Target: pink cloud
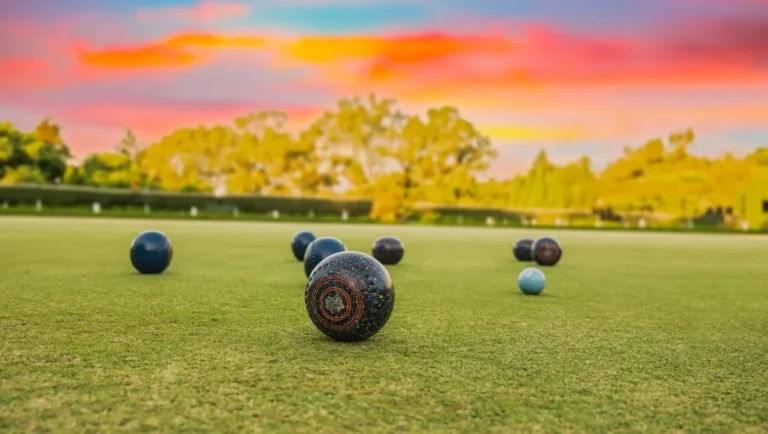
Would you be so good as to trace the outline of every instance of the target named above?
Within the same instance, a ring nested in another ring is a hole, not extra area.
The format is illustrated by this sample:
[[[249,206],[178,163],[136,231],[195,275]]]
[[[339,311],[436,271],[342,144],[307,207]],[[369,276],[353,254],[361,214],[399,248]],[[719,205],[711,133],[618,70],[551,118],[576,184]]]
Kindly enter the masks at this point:
[[[7,21],[0,15],[0,40],[14,42],[0,45],[0,64],[3,68],[3,80],[0,80],[0,93],[45,92],[86,83],[96,79],[118,76],[114,71],[101,70],[94,68],[83,68],[78,59],[78,52],[89,46],[88,42],[94,34],[98,34],[99,41],[110,41],[126,37],[127,33],[121,23],[115,21],[109,29],[101,29],[102,22],[94,17],[74,15],[53,18],[47,17],[33,20],[20,18]],[[93,19],[96,24],[86,26]],[[41,33],[40,28],[46,29]]]
[[[584,35],[541,24],[527,24],[517,37],[510,37],[509,49],[504,53],[483,54],[483,46],[468,52],[455,52],[409,62],[403,62],[383,51],[371,57],[365,62],[354,66],[352,74],[366,78],[375,83],[389,83],[395,88],[417,83],[416,92],[442,94],[452,89],[467,87],[518,88],[522,87],[601,86],[605,87],[672,84],[683,86],[698,82],[716,84],[740,80],[762,82],[768,81],[768,68],[763,57],[768,50],[768,20],[756,18],[722,19],[679,23],[673,28],[660,30],[657,36],[638,37],[619,34]]]
[[[3,71],[3,81],[11,85],[16,90],[45,88],[55,83],[54,81],[50,81],[53,77],[51,64],[43,59],[29,56],[11,56],[0,59],[0,71]],[[0,91],[4,88],[0,83]]]

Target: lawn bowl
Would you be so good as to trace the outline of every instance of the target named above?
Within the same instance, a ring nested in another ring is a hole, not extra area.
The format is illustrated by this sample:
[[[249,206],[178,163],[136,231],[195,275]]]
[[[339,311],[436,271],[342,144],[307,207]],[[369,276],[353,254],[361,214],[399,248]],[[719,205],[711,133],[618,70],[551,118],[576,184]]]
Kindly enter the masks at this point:
[[[521,271],[518,277],[518,286],[523,293],[527,295],[539,295],[543,290],[546,283],[546,279],[544,273],[536,268],[530,267]]]
[[[308,231],[302,231],[295,234],[292,240],[291,245],[292,252],[295,257],[298,261],[303,261],[305,253],[307,248],[316,238],[314,234]]]
[[[521,262],[527,262],[532,261],[531,250],[534,240],[532,239],[524,238],[516,241],[513,247],[513,254],[516,259]]]
[[[559,262],[562,256],[562,249],[558,242],[553,239],[548,237],[538,239],[534,242],[531,248],[531,257],[536,263],[542,266],[554,266]]]
[[[394,265],[400,262],[404,255],[404,245],[400,240],[394,237],[379,237],[374,243],[372,247],[372,253],[373,257],[383,264],[386,265]]]
[[[346,246],[338,239],[331,237],[320,237],[311,242],[307,248],[304,255],[304,271],[306,276],[309,277],[315,267],[322,261],[331,255],[345,251],[346,251]]]
[[[142,274],[159,274],[165,271],[170,265],[173,255],[173,249],[169,238],[161,232],[157,231],[145,231],[138,235],[133,241],[130,248],[130,260],[135,269]]]
[[[394,286],[387,269],[375,258],[359,252],[342,252],[330,256],[321,262],[314,270],[309,278],[305,291],[305,305],[309,316],[314,325],[324,334],[337,341],[346,342],[362,341],[366,340],[381,330],[389,319],[393,310],[395,298]]]

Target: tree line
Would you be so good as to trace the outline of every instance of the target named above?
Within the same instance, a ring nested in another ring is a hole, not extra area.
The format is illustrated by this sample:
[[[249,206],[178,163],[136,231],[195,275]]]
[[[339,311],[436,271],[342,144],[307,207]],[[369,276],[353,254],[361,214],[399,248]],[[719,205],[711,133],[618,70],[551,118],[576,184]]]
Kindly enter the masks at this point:
[[[351,196],[372,198],[374,217],[389,221],[406,216],[421,204],[476,206],[516,209],[557,209],[588,210],[596,208],[626,212],[639,211],[691,216],[707,211],[742,213],[755,203],[768,181],[768,148],[760,148],[741,158],[728,154],[712,159],[692,153],[695,136],[692,130],[676,131],[664,140],[656,137],[636,147],[625,147],[623,155],[598,173],[587,156],[563,165],[554,164],[542,149],[527,172],[502,180],[486,178],[487,170],[497,155],[490,141],[454,107],[435,107],[422,116],[403,113],[393,100],[373,97],[343,99],[296,134],[286,130],[287,114],[275,111],[259,112],[236,118],[231,124],[181,128],[142,148],[133,132],[129,129],[115,150],[89,155],[77,165],[62,137],[62,127],[46,118],[32,131],[22,132],[9,123],[0,123],[0,183],[64,184],[101,187],[226,194],[299,195],[321,197]]]

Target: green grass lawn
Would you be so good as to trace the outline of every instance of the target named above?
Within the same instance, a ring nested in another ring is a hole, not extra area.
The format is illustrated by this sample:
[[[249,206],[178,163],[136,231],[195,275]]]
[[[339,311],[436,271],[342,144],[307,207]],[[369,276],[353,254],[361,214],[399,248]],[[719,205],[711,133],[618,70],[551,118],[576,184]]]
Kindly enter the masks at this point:
[[[307,229],[341,238],[351,250],[368,251],[378,235],[397,235],[406,245],[405,261],[390,269],[397,293],[394,313],[385,328],[366,343],[344,344],[329,340],[312,325],[303,306],[304,273],[288,247],[292,236],[303,224],[194,222],[0,217],[0,432],[212,431],[217,432],[597,432],[766,432],[768,428],[768,240],[758,236],[559,231],[552,233],[565,247],[562,263],[546,271],[547,287],[539,297],[520,295],[515,279],[523,266],[512,259],[511,248],[516,237],[545,235],[540,231],[314,224]],[[174,241],[174,260],[166,275],[137,276],[128,259],[128,246],[139,230],[162,229]]]

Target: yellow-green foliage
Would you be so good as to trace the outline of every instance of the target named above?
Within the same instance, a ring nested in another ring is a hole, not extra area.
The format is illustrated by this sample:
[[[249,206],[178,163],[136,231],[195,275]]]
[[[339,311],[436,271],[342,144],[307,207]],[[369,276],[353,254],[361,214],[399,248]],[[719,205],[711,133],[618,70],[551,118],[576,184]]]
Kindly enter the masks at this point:
[[[553,164],[542,150],[527,171],[504,180],[485,179],[486,172],[496,155],[490,141],[453,107],[437,107],[420,116],[401,113],[393,100],[372,97],[343,100],[299,132],[286,131],[286,115],[279,112],[261,112],[237,118],[231,124],[176,129],[143,149],[129,130],[115,151],[90,155],[80,165],[67,165],[69,153],[61,140],[59,127],[46,119],[31,133],[20,132],[9,124],[0,124],[0,183],[51,183],[62,179],[66,184],[179,192],[212,192],[236,195],[246,194],[311,196],[318,197],[370,197],[373,217],[388,221],[415,215],[418,204],[527,210],[532,209],[583,211],[598,206],[626,214],[651,213],[690,218],[709,208],[730,207],[754,226],[764,225],[761,201],[768,196],[768,148],[759,148],[742,159],[729,154],[716,158],[705,158],[691,153],[696,138],[691,130],[672,134],[665,140],[656,137],[637,147],[625,147],[623,155],[598,172],[586,156],[565,165]]]

